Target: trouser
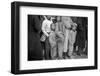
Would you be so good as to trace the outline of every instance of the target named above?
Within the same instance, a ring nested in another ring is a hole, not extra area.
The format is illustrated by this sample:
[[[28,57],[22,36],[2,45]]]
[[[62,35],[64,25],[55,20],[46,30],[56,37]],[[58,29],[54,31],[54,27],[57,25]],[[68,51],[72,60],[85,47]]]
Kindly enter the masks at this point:
[[[64,47],[64,52],[67,52],[68,48],[68,44],[69,36],[69,31],[71,31],[67,29],[65,30],[65,34]]]
[[[73,51],[74,47],[74,45],[76,37],[76,32],[75,32],[71,30],[69,33],[69,50],[68,55],[71,56],[72,56]]]
[[[57,55],[57,47],[55,46],[53,47],[51,47],[51,57],[52,59],[56,59]]]
[[[48,36],[45,41],[45,46],[44,55],[46,60],[51,59],[50,51],[50,47],[49,38]]]
[[[41,42],[42,49],[43,53],[42,51],[43,57],[44,60],[45,58],[45,42]]]
[[[63,46],[64,46],[62,41],[60,41],[57,43],[58,47],[58,58],[61,59],[63,58]]]
[[[51,50],[51,57],[52,59],[56,59],[57,55],[57,46],[55,38],[55,34],[53,33],[51,33],[49,37],[50,46]]]
[[[73,46],[74,48],[73,44],[69,43],[69,50],[68,55],[71,56],[72,56],[73,50]]]

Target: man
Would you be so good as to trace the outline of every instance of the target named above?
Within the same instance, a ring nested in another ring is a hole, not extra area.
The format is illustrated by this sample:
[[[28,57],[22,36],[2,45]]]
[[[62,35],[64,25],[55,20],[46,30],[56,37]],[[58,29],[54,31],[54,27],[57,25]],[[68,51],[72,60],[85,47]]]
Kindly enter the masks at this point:
[[[28,60],[42,60],[43,58],[42,49],[40,41],[40,36],[39,31],[40,33],[41,27],[39,17],[40,16],[32,15],[28,15]]]
[[[50,46],[49,39],[49,35],[51,31],[50,27],[52,23],[52,20],[50,20],[51,18],[51,16],[46,16],[46,17],[42,24],[42,31],[43,33],[46,37],[45,42],[45,46],[44,55],[46,60],[50,59]]]
[[[71,17],[66,16],[62,16],[61,20],[62,18],[62,22],[65,27],[64,36],[65,36],[64,45],[64,52],[63,50],[64,59],[67,57],[65,56],[70,57],[67,53],[68,51],[68,45],[69,37],[69,33],[71,29],[71,25],[73,24]]]
[[[73,58],[73,56],[72,53],[73,55],[74,44],[76,40],[76,38],[77,30],[76,32],[77,24],[75,23],[73,23],[72,28],[69,33],[69,50],[68,55],[71,57],[69,58]]]
[[[63,59],[63,54],[62,56],[63,52],[64,48],[63,49],[64,43],[64,32],[65,28],[63,24],[62,25],[61,17],[59,16],[57,17],[56,30],[56,37],[57,41],[56,39],[57,43],[57,46],[58,50],[57,48],[58,52],[58,59]]]
[[[85,17],[78,17],[76,22],[78,26],[77,27],[77,33],[75,45],[76,45],[76,54],[80,56],[82,56],[83,52],[83,50],[85,47],[85,42],[86,38],[87,34],[86,36],[87,33],[86,34],[87,30],[86,32],[86,27],[85,27],[87,24],[87,18]]]

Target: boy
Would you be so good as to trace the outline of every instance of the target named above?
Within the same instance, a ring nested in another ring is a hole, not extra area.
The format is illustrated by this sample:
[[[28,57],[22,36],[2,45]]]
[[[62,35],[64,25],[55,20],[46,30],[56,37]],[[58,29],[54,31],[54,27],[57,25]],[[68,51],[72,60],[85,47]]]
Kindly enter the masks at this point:
[[[51,59],[56,59],[57,53],[57,49],[56,36],[55,31],[56,27],[55,23],[52,23],[51,26],[51,31],[49,36],[49,40],[51,51]]]

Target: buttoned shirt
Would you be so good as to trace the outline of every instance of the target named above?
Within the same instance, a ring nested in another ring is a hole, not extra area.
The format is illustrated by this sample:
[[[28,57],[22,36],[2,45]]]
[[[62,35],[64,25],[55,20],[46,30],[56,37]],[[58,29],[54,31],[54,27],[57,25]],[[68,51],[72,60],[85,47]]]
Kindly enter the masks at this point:
[[[44,34],[45,34],[48,38],[49,34],[47,34],[51,32],[51,28],[50,27],[53,22],[51,20],[45,19],[42,24],[42,30]]]

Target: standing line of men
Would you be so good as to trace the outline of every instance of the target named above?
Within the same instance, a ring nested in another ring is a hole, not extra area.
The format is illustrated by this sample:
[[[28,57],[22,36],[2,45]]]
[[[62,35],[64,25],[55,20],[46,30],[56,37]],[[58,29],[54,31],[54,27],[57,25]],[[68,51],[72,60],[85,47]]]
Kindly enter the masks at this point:
[[[60,16],[55,17],[49,16],[44,16],[44,21],[42,23],[42,30],[43,34],[40,40],[45,44],[43,44],[44,48],[43,51],[45,52],[43,52],[45,59],[49,60],[47,59],[64,59],[62,58],[66,59],[66,57],[71,58],[72,58],[73,49],[74,45],[77,32],[76,30],[77,26],[77,24],[72,21],[71,17],[63,16],[62,17]],[[56,22],[53,21],[53,19],[55,19],[56,17]]]

